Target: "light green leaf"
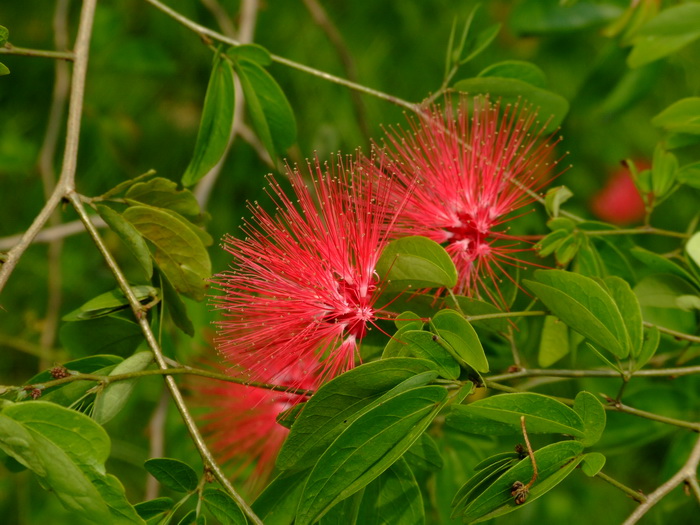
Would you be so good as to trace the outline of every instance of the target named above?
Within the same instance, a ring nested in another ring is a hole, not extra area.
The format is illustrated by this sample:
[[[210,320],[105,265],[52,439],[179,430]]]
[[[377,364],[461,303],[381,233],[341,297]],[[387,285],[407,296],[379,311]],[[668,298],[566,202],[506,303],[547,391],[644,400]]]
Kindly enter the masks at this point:
[[[581,466],[582,471],[588,476],[592,477],[598,474],[602,469],[606,461],[606,457],[602,454],[598,452],[593,452],[584,455],[582,459]]]
[[[369,484],[394,463],[421,435],[447,400],[447,390],[438,386],[424,386],[400,393],[364,414],[348,427],[331,445],[318,461],[305,485],[297,513],[296,525],[309,525],[321,517],[335,504]]]
[[[276,465],[281,470],[293,469],[299,470],[312,465],[319,454],[323,450],[361,414],[364,409],[371,405],[385,394],[410,379],[419,376],[420,381],[428,382],[430,376],[421,376],[427,372],[436,376],[434,365],[424,360],[404,357],[384,359],[364,364],[341,375],[320,387],[316,393],[304,404],[304,408],[294,424],[277,457]]]
[[[672,104],[652,119],[652,124],[669,132],[678,133],[700,134],[700,97],[688,97],[680,100]],[[696,4],[697,8],[700,8],[700,4]]]
[[[574,195],[572,191],[565,186],[557,186],[559,187],[552,188],[548,190],[545,196],[545,207],[549,215],[554,218],[558,217],[561,205],[570,199]]]
[[[522,434],[521,416],[525,416],[527,432],[532,434],[549,433],[559,433],[581,438],[585,437],[583,421],[580,416],[568,406],[545,395],[533,393],[508,393],[485,398],[466,405],[452,406],[445,421],[448,425],[463,432],[486,435],[499,435]]]
[[[666,195],[671,189],[676,181],[678,168],[678,161],[676,157],[673,153],[667,152],[660,143],[656,148],[654,153],[652,171],[652,190],[656,197],[660,198]]]
[[[144,464],[145,469],[164,486],[169,488],[174,491],[184,493],[191,492],[196,489],[198,481],[197,473],[187,464],[179,460],[170,458],[153,458],[146,461]]]
[[[8,75],[11,72],[7,66],[0,62],[0,76]]]
[[[674,262],[670,259],[662,255],[652,252],[640,247],[634,247],[629,251],[633,256],[643,263],[647,268],[655,273],[664,273],[673,274],[690,282],[694,282],[694,277],[685,269]]]
[[[150,252],[144,239],[135,227],[122,217],[123,216],[105,205],[97,205],[96,208],[98,213],[112,231],[118,235],[135,258],[143,270],[147,278],[150,279],[153,272],[153,267]]]
[[[654,355],[658,347],[660,340],[660,332],[656,326],[654,326],[645,329],[642,349],[638,356],[636,357],[633,370],[635,372],[641,369]]]
[[[623,9],[610,3],[584,2],[578,2],[555,0],[523,0],[515,4],[510,14],[510,27],[518,36],[548,34],[570,33],[612,21],[623,13]]]
[[[696,189],[700,189],[700,161],[681,166],[677,174],[677,179],[679,183],[684,184]]]
[[[454,84],[454,90],[474,95],[489,95],[492,100],[499,99],[505,104],[515,104],[524,100],[538,110],[539,118],[547,124],[543,132],[550,133],[556,130],[561,124],[569,109],[569,102],[558,94],[534,86],[528,83],[512,78],[490,77],[464,79]]]
[[[687,3],[662,10],[658,15],[641,28],[634,40],[634,47],[628,58],[628,66],[635,68],[667,56],[684,47],[700,37],[700,5],[693,3]]]
[[[554,316],[546,316],[542,330],[539,347],[538,356],[538,363],[540,367],[547,368],[569,354],[569,335],[567,325]]]
[[[629,351],[626,331],[622,317],[611,297],[601,286],[592,279],[575,273],[558,270],[537,270],[535,274],[536,281],[523,280],[524,284],[533,291],[551,312],[577,332],[621,358],[627,357]]]
[[[108,384],[106,388],[97,394],[94,405],[92,416],[98,423],[104,424],[113,418],[123,407],[127,401],[136,384],[136,379],[131,379]],[[110,374],[111,376],[144,370],[153,362],[154,357],[152,351],[139,352],[126,359],[115,367]]]
[[[578,440],[586,447],[589,447],[595,444],[600,440],[606,425],[606,413],[604,407],[597,397],[588,392],[583,391],[578,393],[574,401],[573,410],[580,416],[584,426],[584,436]]]
[[[262,66],[269,66],[272,62],[272,58],[270,52],[262,46],[257,44],[245,44],[232,47],[227,51],[227,55],[233,60],[245,59],[251,61],[256,62]]]
[[[417,357],[434,363],[436,369],[440,376],[446,379],[455,380],[460,377],[460,366],[450,352],[438,342],[438,337],[430,332],[415,330],[408,330],[398,335],[400,341],[406,344],[406,351]]]
[[[197,217],[201,214],[199,205],[194,195],[191,191],[186,189],[178,190],[175,182],[162,177],[156,177],[145,182],[139,182],[132,185],[125,194],[125,198],[132,203],[139,203],[148,205],[154,207],[168,209],[186,217]]]
[[[203,106],[202,115],[193,156],[182,178],[182,184],[187,187],[194,185],[220,161],[226,151],[232,130],[235,92],[232,66],[230,62],[217,52],[215,57]]]
[[[482,70],[476,77],[489,77],[512,78],[520,80],[539,88],[546,88],[547,80],[543,71],[537,66],[529,62],[517,60],[508,60],[493,64]]]
[[[453,310],[446,309],[440,311],[432,317],[432,327],[436,330],[437,334],[447,342],[454,351],[453,355],[461,365],[468,368],[472,368],[478,372],[485,373],[489,371],[489,365],[479,338],[470,323],[461,315]]]
[[[78,308],[63,317],[63,321],[79,321],[103,317],[128,308],[130,307],[129,302],[120,288],[114,290],[101,294],[88,301]],[[155,288],[146,285],[132,286],[131,290],[138,300],[143,303],[147,303],[158,297],[159,291]]]
[[[416,236],[410,236],[392,241],[385,247],[377,264],[376,269],[388,289],[402,290],[409,288],[417,289],[438,287],[453,288],[457,282],[457,271],[451,258],[441,246],[433,241],[424,237]]]
[[[211,487],[204,490],[202,494],[202,498],[205,506],[222,525],[247,525],[247,519],[239,507],[229,494],[220,489]]]
[[[700,232],[697,232],[687,241],[685,247],[685,251],[688,256],[696,265],[700,267]]]
[[[296,141],[296,123],[293,111],[284,93],[275,80],[267,71],[256,62],[244,59],[240,59],[235,62],[234,66],[240,80],[246,103],[253,126],[264,145],[273,159],[279,154],[284,154],[289,147]]]
[[[164,211],[144,206],[131,206],[124,213],[124,217],[133,224],[145,238],[155,245],[156,249],[154,257],[159,266],[171,282],[177,291],[195,300],[202,300],[208,285],[206,280],[211,276],[211,263],[207,251],[199,237],[191,231],[187,224]]]
[[[5,27],[0,25],[0,47],[5,45],[9,38],[9,30]]]
[[[631,357],[635,357],[639,355],[642,347],[643,335],[643,322],[641,310],[637,297],[627,282],[619,277],[613,276],[605,278],[604,282],[609,292],[616,304],[622,316],[629,341],[629,352]]]

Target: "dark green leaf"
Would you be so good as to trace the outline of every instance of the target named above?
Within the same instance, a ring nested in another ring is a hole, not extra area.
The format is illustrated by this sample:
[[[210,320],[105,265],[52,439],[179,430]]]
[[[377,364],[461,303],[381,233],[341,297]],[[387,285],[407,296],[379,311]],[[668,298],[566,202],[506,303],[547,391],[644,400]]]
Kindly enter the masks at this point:
[[[538,466],[539,476],[536,482],[530,489],[529,496],[523,504],[517,505],[510,493],[511,488],[516,481],[526,483],[531,479],[533,471],[531,462],[529,457],[524,459],[503,474],[470,503],[463,514],[463,518],[473,523],[484,521],[491,518],[509,513],[531,503],[553,488],[570,474],[582,459],[579,455],[583,448],[580,443],[573,441],[565,441],[548,445],[535,452],[535,460]]]
[[[583,421],[575,411],[562,403],[544,395],[533,393],[513,393],[498,395],[476,401],[468,405],[452,406],[445,421],[448,425],[463,432],[487,435],[499,435],[522,434],[521,416],[525,416],[526,431],[531,434],[548,433],[559,433],[583,438],[585,434]]]
[[[691,3],[671,7],[662,11],[639,31],[634,41],[634,47],[628,58],[628,63],[630,67],[634,68],[670,55],[700,37],[700,5]]]
[[[196,510],[193,509],[184,516],[182,518],[178,523],[178,525],[192,525],[196,523]]]
[[[265,48],[257,44],[245,44],[232,47],[227,51],[227,55],[233,60],[243,59],[256,62],[262,66],[269,66],[272,62],[272,58],[270,52]]]
[[[252,509],[261,520],[267,525],[291,525],[294,520],[296,509],[306,481],[310,473],[311,469],[293,472],[285,471],[280,474],[269,484],[252,505]]]
[[[500,99],[503,105],[508,104],[516,104],[524,100],[538,110],[539,118],[547,124],[542,132],[547,133],[555,131],[561,124],[569,109],[569,102],[558,94],[537,87],[517,79],[496,77],[473,78],[462,80],[454,84],[454,89],[461,92],[465,92],[471,95],[488,95],[493,99]]]
[[[9,30],[5,27],[0,25],[0,47],[5,45],[9,38]]]
[[[401,457],[381,475],[366,487],[360,506],[357,523],[364,525],[421,525],[425,523],[425,517],[420,488],[411,470]]]
[[[679,183],[685,184],[691,187],[696,189],[700,189],[700,162],[695,162],[688,164],[681,167],[677,174],[677,179]]]
[[[516,454],[508,453],[507,456],[500,454],[486,459],[481,463],[486,463],[485,465],[479,464],[480,468],[475,468],[476,473],[463,485],[455,495],[452,501],[452,519],[461,515],[469,504],[506,471],[516,464],[519,458]]]
[[[567,325],[554,316],[546,316],[542,330],[539,347],[538,358],[538,362],[539,366],[545,368],[550,366],[569,354],[569,335]]]
[[[245,516],[242,511],[228,493],[218,488],[208,488],[203,491],[202,496],[205,506],[218,521],[223,525],[246,525],[247,521]]]
[[[460,64],[464,64],[471,60],[483,52],[495,39],[498,35],[503,24],[498,23],[488,27],[480,32],[469,46],[469,51],[466,57],[465,57],[460,60]]]
[[[446,341],[454,351],[454,356],[462,366],[472,368],[478,372],[485,373],[489,371],[489,366],[482,346],[478,336],[468,321],[461,315],[453,310],[446,309],[438,312],[432,319],[432,327],[436,330],[438,335]]]
[[[700,97],[690,97],[678,101],[672,104],[652,119],[652,124],[669,132],[680,133],[700,134]],[[696,8],[700,8],[700,4],[696,4]]]
[[[145,469],[164,486],[176,492],[191,492],[196,489],[198,481],[197,473],[188,465],[180,460],[169,458],[154,458],[147,460],[144,464]]]
[[[207,251],[199,237],[193,233],[185,223],[164,211],[143,206],[133,206],[124,211],[124,217],[134,225],[142,235],[156,246],[154,257],[160,268],[166,275],[177,291],[196,300],[203,300],[207,285],[206,281],[211,275],[211,263]]]
[[[273,159],[279,154],[283,154],[296,140],[296,123],[293,111],[284,93],[275,80],[267,71],[256,62],[242,59],[238,59],[234,66],[240,80],[249,114],[254,127],[258,135]]]
[[[447,399],[447,390],[438,386],[424,386],[400,393],[362,415],[335,440],[314,467],[304,489],[297,513],[296,525],[308,525],[318,519],[338,502],[359,490],[375,479],[390,466],[417,440],[440,410]]]
[[[128,299],[125,296],[121,289],[117,289],[104,293],[88,301],[77,309],[61,318],[65,321],[80,321],[102,317],[130,307]],[[145,285],[131,287],[132,292],[140,302],[147,303],[158,297],[158,289]]]
[[[606,420],[606,415],[604,407],[597,397],[588,392],[582,391],[577,394],[574,402],[573,409],[580,417],[583,422],[584,432],[584,436],[578,440],[586,447],[589,447],[597,443],[600,439],[605,428]]]
[[[460,375],[460,366],[448,350],[438,342],[439,337],[429,332],[414,330],[408,330],[399,335],[401,341],[407,344],[407,351],[416,357],[430,361],[435,364],[436,369],[441,377],[452,380],[456,380]]]
[[[136,384],[136,379],[131,379],[108,384],[106,388],[97,394],[94,405],[92,416],[98,423],[104,424],[113,418],[123,407],[127,401]],[[115,367],[110,374],[111,376],[144,370],[153,362],[154,358],[152,351],[145,351],[137,353],[126,359]]]
[[[611,276],[604,279],[606,285],[622,316],[629,339],[631,357],[636,357],[641,352],[643,336],[643,323],[641,309],[637,297],[627,282],[620,278],[615,276]]]
[[[176,183],[168,179],[160,177],[156,177],[148,181],[134,184],[127,191],[125,197],[127,200],[155,207],[168,209],[186,217],[197,217],[200,213],[200,207],[193,193],[186,189],[178,190]]]
[[[391,358],[367,363],[348,371],[325,384],[305,403],[301,414],[297,419],[277,458],[276,464],[279,469],[284,470],[292,468],[299,469],[312,465],[321,450],[325,449],[347,426],[350,420],[365,408],[386,393],[409,379],[426,372],[434,372],[434,365],[426,361],[413,358]]]
[[[67,323],[62,326],[59,332],[59,337],[63,346],[70,349],[72,355],[112,354],[129,355],[145,340],[139,325],[132,321],[115,316],[108,316],[74,323]]]
[[[508,60],[493,64],[482,70],[477,76],[480,77],[489,77],[512,78],[520,80],[539,88],[546,88],[547,82],[544,72],[537,66],[529,62],[517,60]],[[548,196],[551,191],[566,187],[561,186],[548,191]]]
[[[445,302],[448,307],[455,309],[464,313],[467,317],[484,315],[499,314],[504,312],[492,304],[468,297],[456,295],[458,296],[450,296],[445,298]],[[471,324],[479,328],[484,328],[498,332],[507,332],[509,325],[507,318],[491,318],[493,319],[468,320]]]
[[[592,477],[598,474],[605,464],[607,458],[602,454],[598,452],[593,452],[584,455],[582,459],[581,466],[582,470],[587,476]]]
[[[169,511],[173,508],[174,502],[170,497],[160,497],[133,505],[140,517],[144,519],[148,519]]]
[[[168,278],[163,272],[159,270],[158,275],[160,282],[163,295],[163,305],[177,327],[190,337],[194,337],[194,326],[188,314],[186,305]]]
[[[549,310],[569,326],[595,343],[607,349],[617,356],[623,358],[630,352],[627,343],[628,338],[622,317],[611,297],[601,286],[592,279],[574,273],[557,270],[539,270],[534,273],[538,282],[523,280],[524,284],[537,295]]]
[[[231,133],[233,120],[235,91],[234,87],[233,70],[230,62],[217,52],[212,68],[203,107],[201,120],[193,156],[182,178],[182,184],[187,187],[194,185],[220,161],[226,151]]]
[[[103,205],[97,205],[96,208],[98,213],[113,232],[118,235],[135,258],[144,272],[147,278],[151,278],[153,271],[152,259],[147,244],[141,235],[132,224],[125,220],[120,214],[108,207]]]
[[[441,246],[433,241],[424,237],[414,236],[398,239],[389,243],[385,248],[375,268],[388,288],[396,290],[428,288],[437,287],[453,288],[457,282],[457,271],[451,258]]]
[[[334,506],[316,523],[319,525],[335,525],[339,524],[348,525],[358,525],[358,515],[360,508],[360,504],[364,495],[364,490],[360,490],[351,496],[341,501]]]
[[[292,426],[305,406],[304,403],[298,403],[291,407],[278,414],[276,418],[277,423],[285,427],[286,428],[291,429]]]
[[[404,457],[412,469],[417,469],[432,471],[437,471],[443,467],[443,460],[439,449],[435,441],[431,438],[429,434],[425,433],[406,451]]]

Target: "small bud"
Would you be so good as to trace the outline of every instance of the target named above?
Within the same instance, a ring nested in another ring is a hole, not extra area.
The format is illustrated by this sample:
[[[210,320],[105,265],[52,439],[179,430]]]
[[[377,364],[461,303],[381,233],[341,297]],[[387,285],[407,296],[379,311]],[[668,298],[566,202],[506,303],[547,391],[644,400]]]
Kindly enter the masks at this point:
[[[50,369],[50,375],[55,379],[61,379],[69,376],[70,374],[67,369],[63,366],[62,365],[58,365]]]
[[[38,399],[41,395],[42,394],[42,390],[38,388],[33,388],[31,391],[30,395],[33,400],[34,400]]]
[[[511,496],[513,496],[516,505],[521,505],[526,501],[529,494],[529,488],[520,481],[516,481],[511,488]]]

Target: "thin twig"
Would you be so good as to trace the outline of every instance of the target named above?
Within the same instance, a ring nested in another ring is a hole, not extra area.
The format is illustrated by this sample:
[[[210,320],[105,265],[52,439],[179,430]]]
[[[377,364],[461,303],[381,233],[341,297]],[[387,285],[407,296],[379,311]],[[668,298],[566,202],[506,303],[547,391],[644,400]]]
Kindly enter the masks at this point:
[[[534,377],[588,378],[586,377],[609,378],[620,378],[620,373],[614,370],[606,369],[528,369],[522,368],[512,372],[494,375],[488,378],[491,381],[498,382],[509,380]],[[653,369],[636,371],[631,377],[663,377],[672,378],[690,375],[700,374],[700,366],[695,366]]]
[[[54,191],[30,226],[16,245],[8,252],[7,256],[0,269],[0,293],[22,256],[63,198],[74,189],[74,181],[77,162],[80,129],[91,34],[96,4],[96,0],[84,0],[81,11],[79,25],[74,50],[75,57],[72,78],[65,145],[61,175]]]
[[[603,236],[626,235],[649,234],[685,239],[690,238],[691,234],[661,229],[650,226],[641,226],[637,228],[602,230],[577,230],[585,235],[590,236]]]
[[[160,369],[167,370],[168,366],[164,359],[163,353],[151,329],[141,304],[135,296],[124,275],[111,254],[102,240],[97,229],[92,225],[90,217],[87,213],[80,196],[73,191],[68,197],[102,255],[124,294],[128,300],[140,327]],[[172,375],[164,375],[166,384],[192,439],[202,458],[206,468],[210,468],[219,483],[226,489],[250,520],[257,525],[263,525],[261,521],[243,498],[239,495],[218,464],[206,444],[196,424]]]
[[[626,520],[623,525],[632,525],[636,523],[658,502],[675,488],[685,482],[697,486],[697,470],[700,463],[700,438],[698,438],[686,462],[676,474],[666,482],[660,486],[653,492],[647,495],[646,501],[638,506],[630,516]]]
[[[68,51],[60,51],[42,50],[18,47],[6,42],[5,47],[0,47],[0,54],[13,55],[17,55],[31,57],[47,58],[71,61],[75,60],[75,53]]]
[[[595,475],[602,480],[617,488],[639,503],[643,503],[648,499],[644,494],[640,492],[630,488],[611,477],[605,474],[601,470]]]
[[[674,338],[681,339],[697,343],[700,343],[700,336],[693,335],[680,332],[644,321],[644,325],[648,327],[655,327],[661,332],[674,337]]]
[[[272,54],[272,60],[286,66],[363,93],[367,94],[413,111],[418,110],[418,105],[397,97],[342,78],[310,67],[274,54]],[[210,29],[195,22],[172,9],[158,0],[144,0],[180,23],[199,34],[203,35],[220,42],[235,46],[240,44],[240,42]]]
[[[55,77],[48,123],[38,162],[45,197],[48,201],[56,186],[56,175],[54,167],[56,149],[62,120],[70,88],[70,73],[68,63],[64,61],[57,61],[55,65]],[[47,306],[40,339],[40,345],[43,351],[39,364],[39,370],[47,368],[51,362],[50,350],[54,345],[57,331],[62,297],[62,275],[60,262],[63,244],[62,239],[55,239],[49,243],[47,258],[48,265],[47,284]],[[54,42],[57,49],[68,48],[69,41],[67,24],[69,0],[58,0],[53,18],[54,34]],[[58,210],[54,210],[49,219],[49,225],[55,227],[60,225],[61,219]]]
[[[528,489],[532,487],[538,476],[538,470],[532,447],[530,443],[526,428],[525,416],[521,416],[520,421],[523,435],[526,445],[527,449],[533,468],[533,474],[531,479],[525,487]]]
[[[57,226],[45,228],[38,232],[31,241],[31,244],[40,243],[47,243],[70,236],[85,232],[86,231],[81,221],[78,220],[61,224]],[[0,238],[0,251],[5,251],[11,249],[21,241],[23,234],[17,234],[8,237]],[[100,217],[94,217],[94,225],[98,228],[103,228],[107,226]]]

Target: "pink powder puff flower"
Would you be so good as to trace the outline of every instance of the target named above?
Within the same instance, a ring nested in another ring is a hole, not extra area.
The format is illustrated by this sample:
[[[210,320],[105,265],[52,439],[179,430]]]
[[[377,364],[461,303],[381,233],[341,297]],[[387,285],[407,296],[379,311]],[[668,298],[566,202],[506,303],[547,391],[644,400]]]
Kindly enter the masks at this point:
[[[308,187],[299,169],[286,168],[296,198],[291,200],[271,177],[269,194],[277,207],[277,214],[270,215],[258,205],[249,205],[254,218],[243,227],[246,239],[225,236],[223,247],[234,257],[230,269],[213,279],[223,293],[216,300],[216,306],[223,311],[224,320],[218,323],[218,349],[229,360],[249,371],[252,379],[273,382],[287,379],[289,370],[300,362],[321,362],[321,369],[317,375],[317,385],[355,366],[359,343],[382,310],[375,305],[379,295],[376,265],[387,240],[386,223],[391,221],[389,216],[392,181],[383,174],[371,180],[358,175],[364,170],[363,163],[339,159],[330,168],[317,162],[307,165],[312,181]]]
[[[201,428],[219,462],[234,464],[235,475],[241,474],[252,464],[254,475],[249,478],[258,484],[264,483],[273,468],[276,457],[289,431],[276,421],[277,416],[284,411],[305,400],[305,396],[289,392],[277,391],[229,382],[217,382],[213,384],[210,379],[206,383],[198,380],[193,386],[198,404],[206,406],[207,411],[200,419],[206,423]],[[288,380],[282,386],[296,385],[301,388],[313,387],[314,375],[305,374],[307,367],[297,366],[290,370]]]
[[[497,275],[504,272],[503,264],[518,266],[520,262],[516,254],[524,249],[517,247],[519,239],[509,234],[504,224],[513,218],[512,213],[535,200],[533,195],[554,178],[548,174],[557,162],[549,163],[553,147],[561,140],[541,140],[545,126],[538,122],[536,113],[525,107],[495,104],[482,97],[474,98],[472,112],[467,97],[460,97],[454,116],[450,99],[446,99],[447,112],[435,105],[417,120],[409,119],[411,132],[393,128],[387,132],[388,144],[385,154],[390,160],[389,169],[400,184],[399,200],[406,196],[406,204],[396,221],[392,236],[421,235],[445,245],[459,271],[459,280],[455,291],[460,294],[477,295],[483,293],[496,303],[498,298],[485,286],[490,280],[498,291]]]

